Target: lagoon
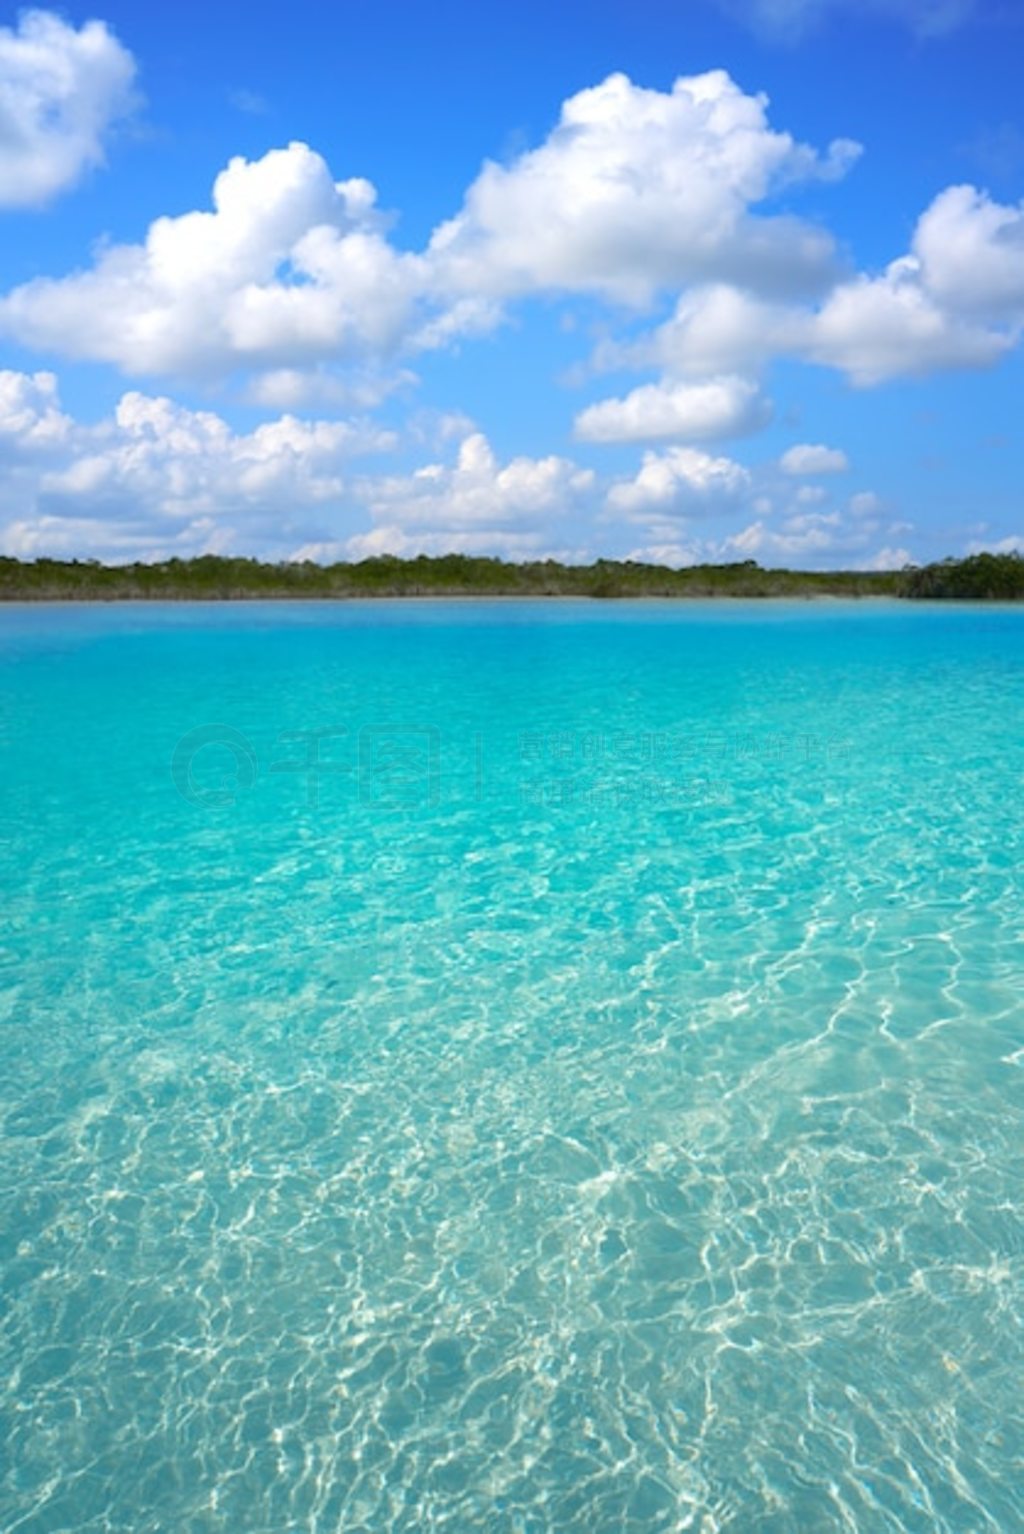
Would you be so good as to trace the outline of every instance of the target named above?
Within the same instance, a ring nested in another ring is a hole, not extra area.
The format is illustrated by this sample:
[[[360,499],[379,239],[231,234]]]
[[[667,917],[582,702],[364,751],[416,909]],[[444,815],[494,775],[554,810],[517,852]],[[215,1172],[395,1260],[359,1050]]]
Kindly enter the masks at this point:
[[[0,1527],[14,1531],[509,1531],[1003,1531],[1021,1526],[1024,1104],[1024,610],[995,605],[461,601],[4,606],[0,623]]]

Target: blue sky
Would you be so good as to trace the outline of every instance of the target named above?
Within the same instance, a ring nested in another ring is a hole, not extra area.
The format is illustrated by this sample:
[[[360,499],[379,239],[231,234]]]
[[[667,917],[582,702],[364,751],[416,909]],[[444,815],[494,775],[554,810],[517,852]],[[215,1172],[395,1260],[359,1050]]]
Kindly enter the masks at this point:
[[[1024,120],[1019,87],[1024,7],[1015,0],[663,0],[540,6],[194,4],[124,4],[0,14],[0,553],[129,559],[216,552],[327,559],[461,549],[516,558],[626,556],[670,563],[744,558],[809,567],[897,565],[985,547],[1023,547]]]

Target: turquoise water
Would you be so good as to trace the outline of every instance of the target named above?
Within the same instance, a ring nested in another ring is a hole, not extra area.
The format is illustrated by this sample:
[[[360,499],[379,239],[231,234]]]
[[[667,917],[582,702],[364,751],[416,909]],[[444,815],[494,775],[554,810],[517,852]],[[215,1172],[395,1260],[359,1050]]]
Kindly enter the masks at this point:
[[[278,1534],[293,1531],[615,1531],[1009,1531],[1024,1528],[1024,893],[1024,611],[973,607],[468,603],[0,608],[0,1527],[8,1534]]]

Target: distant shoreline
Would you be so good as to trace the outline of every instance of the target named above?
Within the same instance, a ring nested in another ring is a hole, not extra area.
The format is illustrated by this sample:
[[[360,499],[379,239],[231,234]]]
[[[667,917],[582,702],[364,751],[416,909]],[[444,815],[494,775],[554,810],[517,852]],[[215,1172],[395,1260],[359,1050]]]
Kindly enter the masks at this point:
[[[752,594],[748,593],[719,593],[637,594],[609,599],[568,593],[493,593],[465,591],[430,593],[349,593],[332,596],[304,596],[293,594],[235,594],[222,596],[158,594],[152,595],[47,595],[35,596],[0,594],[0,606],[105,606],[202,605],[211,606],[273,604],[329,606],[362,602],[378,604],[393,603],[462,602],[513,603],[535,602],[566,603],[591,606],[607,602],[612,606],[651,603],[666,605],[707,602],[789,603],[842,602],[900,604],[903,599],[892,593],[835,593],[825,592]]]
[[[1024,600],[1024,559],[1017,554],[982,554],[894,571],[846,570],[816,571],[763,568],[754,561],[677,568],[601,558],[590,565],[568,565],[549,560],[518,563],[458,554],[402,559],[385,555],[353,563],[262,563],[254,559],[206,555],[192,559],[111,566],[94,561],[0,558],[0,602],[198,602],[405,600],[641,600],[663,602],[703,600],[938,599]]]

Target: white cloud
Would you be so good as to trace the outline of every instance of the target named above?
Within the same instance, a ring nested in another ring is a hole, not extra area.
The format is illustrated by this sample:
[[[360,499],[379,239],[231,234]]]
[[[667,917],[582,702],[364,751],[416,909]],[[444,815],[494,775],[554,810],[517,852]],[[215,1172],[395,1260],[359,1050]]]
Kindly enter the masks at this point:
[[[754,548],[792,555],[829,550],[833,549],[839,541],[838,535],[842,525],[839,512],[805,512],[788,515],[778,528],[770,529],[761,524],[750,527],[730,541],[737,547],[752,553]]]
[[[142,244],[103,248],[90,269],[61,278],[31,280],[0,300],[0,328],[29,347],[113,363],[128,374],[217,375],[243,368],[263,371],[253,390],[264,399],[298,399],[304,378],[327,395],[323,363],[356,362],[365,373],[395,372],[394,354],[437,347],[495,328],[508,296],[547,290],[595,292],[619,300],[644,301],[660,288],[682,287],[674,317],[638,344],[605,348],[604,362],[660,367],[664,379],[580,413],[579,434],[592,440],[707,439],[750,428],[764,418],[747,379],[776,355],[840,368],[859,386],[944,368],[990,365],[1015,344],[1024,325],[1024,207],[1001,205],[971,186],[948,187],[920,217],[909,252],[880,273],[834,281],[832,241],[818,228],[753,211],[786,181],[841,174],[852,154],[841,142],[825,158],[769,126],[764,98],[745,95],[723,71],[676,81],[671,93],[641,89],[620,74],[569,99],[549,139],[507,166],[488,164],[469,190],[461,213],[438,228],[424,253],[401,251],[389,241],[372,186],[360,178],[335,183],[323,158],[299,142],[252,162],[235,158],[214,182],[212,210],[156,219]],[[817,307],[792,298],[824,283],[834,282]],[[685,379],[696,380],[705,394],[685,393]]]
[[[399,350],[425,350],[494,329],[507,296],[550,289],[589,291],[631,300],[715,272],[786,292],[820,289],[833,267],[833,242],[823,230],[790,217],[755,214],[750,210],[788,182],[840,176],[855,156],[854,146],[839,140],[824,157],[768,125],[765,98],[745,95],[723,71],[677,81],[671,92],[640,89],[620,74],[566,101],[560,124],[540,147],[504,167],[488,163],[467,193],[462,213],[437,229],[426,252],[401,251],[389,241],[372,184],[358,177],[336,183],[320,154],[297,142],[252,161],[234,158],[213,184],[213,208],[155,220],[142,243],[105,247],[86,271],[26,282],[0,301],[0,327],[25,345],[67,356],[110,362],[129,375],[209,376],[248,367],[274,373],[302,371],[327,360],[386,359]]]
[[[782,564],[790,567],[837,568],[872,570],[900,569],[912,559],[906,548],[889,546],[871,550],[871,530],[849,524],[838,512],[822,513],[800,513],[786,517],[777,525],[771,525],[762,517],[724,537],[685,541],[671,538],[672,524],[654,525],[652,540],[631,550],[626,558],[677,567],[702,563],[728,563],[752,559],[762,564]]]
[[[111,362],[127,373],[201,375],[240,367],[307,367],[322,359],[389,353],[409,330],[422,280],[422,262],[395,250],[386,240],[372,185],[359,178],[335,184],[323,159],[300,142],[251,162],[236,157],[215,180],[212,210],[156,219],[142,245],[117,245],[101,250],[92,269],[57,280],[39,278],[16,289],[0,303],[0,325],[25,344],[71,356]]]
[[[844,371],[855,385],[866,387],[901,376],[923,375],[944,369],[992,365],[1014,344],[1015,337],[945,309],[922,284],[918,259],[909,255],[893,262],[880,277],[858,276],[835,286],[818,309],[766,302],[740,290],[717,285],[692,291],[682,296],[673,316],[648,336],[626,348],[604,348],[596,357],[597,365],[658,365],[678,375],[699,376],[707,370],[735,369],[752,373],[776,357],[791,357]]]
[[[134,59],[101,21],[89,21],[77,30],[56,15],[39,9],[22,12],[17,28],[0,27],[0,207],[37,207],[75,184],[88,169],[103,163],[105,139],[112,124],[129,111],[133,103]]]
[[[647,544],[633,549],[624,558],[639,563],[661,565],[673,568],[679,568],[693,565],[700,562],[704,555],[700,544],[683,544],[676,541]]]
[[[21,559],[90,557],[104,559],[114,563],[135,559],[147,561],[178,555],[182,557],[225,551],[228,541],[221,531],[207,521],[200,520],[169,531],[165,528],[157,529],[143,516],[135,522],[113,521],[87,517],[66,517],[50,514],[41,514],[31,518],[17,519],[0,528],[0,553]]]
[[[395,434],[365,420],[304,420],[288,413],[245,432],[233,429],[219,414],[133,391],[124,394],[113,412],[93,425],[82,425],[62,411],[53,375],[0,373],[0,550],[25,556],[93,554],[112,560],[241,551],[271,558],[358,558],[386,552],[404,555],[458,551],[520,558],[589,559],[592,549],[673,564],[755,557],[861,567],[887,553],[872,551],[884,534],[892,545],[907,524],[882,524],[879,503],[868,491],[852,497],[846,512],[799,505],[802,484],[789,508],[776,513],[762,491],[760,476],[728,458],[681,445],[645,453],[636,475],[613,482],[604,495],[594,472],[560,456],[500,458],[478,430],[462,437],[453,456],[404,473],[355,474],[351,460],[358,454],[390,453],[399,447]],[[464,416],[437,420],[423,438],[438,441],[466,424]],[[712,539],[690,536],[700,518],[714,515],[725,530]],[[902,564],[905,549],[888,549],[892,561]],[[730,531],[744,515],[751,524]],[[406,431],[406,449],[417,440]]]
[[[503,528],[448,532],[390,525],[377,527],[339,543],[306,547],[293,557],[335,560],[358,560],[383,555],[411,558],[420,555],[443,555],[451,553],[521,560],[552,558],[573,562],[567,551],[552,548],[544,528],[524,532]]]
[[[572,561],[585,556],[567,540],[565,531],[573,514],[591,505],[596,482],[595,473],[557,455],[534,459],[521,456],[502,463],[483,434],[475,431],[460,442],[454,466],[434,462],[407,474],[361,479],[353,488],[360,504],[368,510],[374,526],[338,545],[338,557],[362,558],[385,553],[406,556],[452,552],[522,559],[549,557]]]
[[[858,386],[870,386],[896,377],[922,375],[950,368],[979,367],[992,364],[1014,344],[1010,335],[988,329],[943,306],[923,283],[920,262],[912,255],[893,261],[882,276],[873,279],[863,276],[836,288],[816,315],[809,320],[800,353],[807,359],[842,369]]]
[[[780,467],[786,474],[794,476],[829,474],[846,472],[850,467],[848,458],[843,451],[819,444],[798,444],[787,450],[780,459]]]
[[[955,312],[990,318],[996,323],[1024,322],[1024,203],[1014,206],[999,204],[969,184],[950,187],[938,195],[917,224],[912,249],[919,263],[921,282],[935,300]]]
[[[593,442],[630,442],[671,439],[686,441],[707,441],[748,434],[766,425],[771,417],[771,407],[752,380],[727,375],[699,383],[674,382],[667,380],[635,389],[623,399],[608,399],[587,407],[575,418],[576,437]]]
[[[186,547],[189,552],[224,546],[238,533],[249,548],[278,549],[287,530],[335,513],[347,503],[346,466],[355,455],[393,451],[396,435],[364,420],[302,420],[287,414],[239,434],[214,412],[190,410],[166,398],[126,392],[111,415],[91,427],[79,424],[62,412],[53,375],[0,372],[0,545],[11,552],[42,551],[124,553]]]
[[[188,410],[166,398],[153,398],[133,391],[122,397],[111,420],[92,430],[80,430],[67,466],[43,473],[40,492],[50,509],[58,501],[91,509],[135,503],[158,516],[187,519],[250,509],[274,515],[339,499],[343,483],[338,471],[343,461],[358,453],[387,451],[395,445],[395,435],[369,424],[338,421],[302,421],[288,414],[239,436],[213,412]]]
[[[954,187],[940,194],[919,219],[909,253],[893,261],[879,275],[860,274],[837,283],[817,306],[768,300],[743,288],[719,282],[693,288],[681,294],[672,318],[629,346],[604,345],[594,357],[597,367],[656,366],[676,377],[698,377],[725,372],[752,374],[776,357],[790,357],[839,369],[858,387],[950,369],[990,367],[1016,345],[1024,328],[1024,208],[998,204],[972,187]]]
[[[13,443],[22,450],[52,449],[67,439],[72,424],[60,409],[56,376],[48,372],[38,372],[32,375],[10,370],[0,370],[0,443]]]
[[[850,498],[849,507],[851,514],[858,518],[875,516],[882,510],[882,500],[874,491],[863,491],[855,494]]]
[[[803,343],[806,320],[804,311],[760,298],[740,288],[719,282],[694,287],[681,294],[672,316],[650,333],[627,345],[606,342],[596,349],[593,365],[600,370],[627,366],[664,368],[670,375],[695,378],[757,371],[774,355],[793,354]]]
[[[768,125],[766,97],[746,95],[722,69],[698,76],[677,79],[669,93],[641,88],[619,73],[565,101],[557,127],[542,145],[503,166],[489,161],[467,192],[462,212],[436,230],[429,249],[441,285],[452,291],[504,296],[540,290],[595,292],[627,303],[646,302],[654,291],[719,275],[758,287],[791,292],[820,286],[833,265],[833,242],[821,229],[793,218],[751,213],[784,184],[811,179],[837,179],[860,152],[848,139],[835,142],[824,157]]]
[[[544,142],[505,165],[485,164],[456,217],[438,227],[424,252],[403,251],[390,241],[371,183],[357,177],[336,183],[322,157],[300,142],[251,162],[236,157],[215,180],[212,209],[156,219],[141,243],[101,247],[91,267],[64,277],[34,279],[0,299],[0,330],[28,347],[113,364],[127,374],[204,377],[255,371],[249,397],[278,409],[358,400],[355,388],[403,372],[396,358],[494,329],[509,297],[546,291],[583,292],[635,303],[672,288],[679,293],[674,317],[638,343],[604,347],[598,363],[658,368],[662,379],[580,412],[577,433],[588,440],[708,440],[756,428],[768,414],[751,381],[775,356],[840,368],[858,386],[946,368],[990,365],[1016,344],[1024,324],[1024,206],[1001,205],[971,186],[949,187],[921,216],[908,252],[879,273],[836,279],[834,242],[820,227],[765,211],[778,188],[803,180],[841,176],[855,153],[842,139],[823,155],[770,126],[765,98],[746,94],[721,70],[677,80],[670,91],[644,89],[618,74],[564,102],[560,121]],[[51,16],[31,12],[18,33],[0,32],[0,66],[34,79],[25,50],[38,31],[40,58],[71,50],[62,88],[74,96],[82,51],[90,49],[89,90],[131,70],[131,59],[99,23],[76,32]],[[26,151],[26,122],[57,134],[61,114],[18,112],[0,116],[0,201],[4,164]],[[352,366],[352,386],[328,367]]]
[[[841,512],[828,512],[823,487],[781,479],[847,471],[846,454],[827,445],[802,442],[756,472],[697,447],[757,430],[771,418],[762,375],[777,357],[839,369],[857,386],[999,360],[1024,332],[1024,206],[1002,205],[972,186],[946,188],[920,216],[907,253],[876,273],[837,274],[834,241],[817,226],[773,212],[780,187],[843,174],[855,151],[842,141],[821,155],[770,125],[765,98],[745,94],[722,70],[646,91],[619,74],[565,101],[560,122],[538,147],[480,171],[457,214],[419,252],[399,249],[365,179],[335,181],[323,158],[299,142],[252,161],[233,159],[215,182],[211,209],[156,219],[139,243],[100,247],[87,270],[24,284],[0,300],[0,329],[29,347],[112,363],[126,373],[228,380],[226,395],[283,414],[252,431],[236,431],[221,416],[132,392],[99,427],[82,428],[62,412],[52,373],[0,373],[0,514],[11,537],[77,549],[75,528],[108,526],[96,548],[134,548],[217,546],[245,529],[261,552],[298,548],[551,551],[553,527],[566,548],[579,547],[563,528],[602,505],[610,541],[643,538],[645,549],[694,553],[677,520],[716,512],[746,545],[701,544],[705,557],[765,550],[784,557],[882,558],[873,541],[903,542],[871,491],[852,496]],[[597,365],[643,367],[656,379],[578,410],[575,435],[588,443],[666,443],[599,496],[594,474],[563,456],[499,458],[462,413],[423,412],[404,427],[404,444],[421,458],[442,458],[410,473],[354,477],[346,465],[353,452],[390,450],[395,436],[365,421],[299,420],[301,409],[368,411],[418,381],[407,365],[413,354],[495,328],[512,299],[535,293],[581,293],[628,305],[674,293],[673,316],[641,339],[599,348]],[[8,130],[0,45],[0,201],[6,160],[18,148]],[[104,28],[75,30],[45,17],[45,31],[120,49]]]
[[[406,420],[405,429],[411,440],[434,451],[453,442],[460,442],[478,432],[478,426],[471,416],[460,410],[440,410],[428,407],[418,409]]]
[[[912,558],[905,548],[884,547],[873,551],[872,544],[878,529],[876,523],[846,519],[839,511],[821,512],[800,511],[784,516],[776,526],[760,518],[727,538],[718,546],[721,557],[756,558],[759,562],[772,561],[822,568],[873,569],[900,568]]]
[[[886,546],[879,550],[862,564],[860,568],[878,571],[899,570],[913,562],[911,554],[906,548]]]
[[[990,553],[998,554],[1017,553],[1024,554],[1024,535],[1010,535],[995,541],[976,540],[969,543],[966,550],[967,554]]]
[[[539,458],[517,457],[501,465],[486,438],[478,432],[461,441],[455,465],[430,464],[410,474],[363,481],[358,490],[378,526],[406,530],[414,527],[453,533],[484,528],[518,529],[524,521],[548,520],[566,511],[575,500],[593,490],[595,474],[559,456]]]
[[[247,387],[246,396],[250,402],[267,408],[291,411],[314,405],[353,408],[365,411],[375,409],[393,394],[414,387],[419,381],[415,373],[405,368],[386,375],[364,370],[354,370],[344,377],[320,367],[307,369],[281,368],[258,374]]]
[[[446,347],[462,338],[487,335],[499,325],[503,317],[501,306],[490,298],[473,295],[456,299],[413,330],[409,338],[409,346],[415,350],[429,351]],[[424,279],[428,287],[432,286],[433,278],[432,274]],[[429,267],[424,263],[423,272],[429,274]]]
[[[662,453],[646,452],[640,469],[634,479],[618,481],[608,492],[607,505],[610,510],[625,514],[632,519],[681,515],[698,516],[735,504],[750,488],[751,476],[745,468],[726,457],[714,457],[694,448],[674,447]]]
[[[23,555],[97,553],[113,559],[236,550],[272,557],[323,557],[325,549],[405,552],[459,550],[526,555],[554,551],[552,530],[593,505],[595,473],[558,456],[500,460],[480,432],[463,435],[452,464],[433,462],[406,474],[353,474],[350,461],[358,455],[393,453],[399,445],[397,434],[366,420],[304,420],[288,413],[245,432],[235,431],[219,414],[133,391],[123,394],[113,413],[94,425],[81,425],[62,412],[53,375],[0,372],[0,550]],[[468,419],[453,413],[420,423],[407,440],[446,442]],[[562,553],[574,546],[563,537],[557,545]]]
[[[795,556],[819,555],[833,551],[837,546],[836,532],[839,520],[836,513],[800,516],[791,518],[780,528],[771,528],[762,521],[757,521],[726,540],[725,546],[733,556],[758,559],[775,558],[789,559]]]

